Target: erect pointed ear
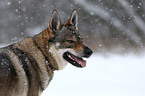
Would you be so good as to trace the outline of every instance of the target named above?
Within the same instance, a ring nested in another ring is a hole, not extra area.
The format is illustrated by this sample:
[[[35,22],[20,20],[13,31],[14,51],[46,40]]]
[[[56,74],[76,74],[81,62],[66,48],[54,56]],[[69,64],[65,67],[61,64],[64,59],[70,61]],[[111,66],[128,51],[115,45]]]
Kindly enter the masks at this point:
[[[74,25],[77,30],[78,30],[78,25],[77,27],[78,23],[78,17],[76,9],[75,8],[71,14],[70,18],[69,19],[65,24],[66,25],[70,24]]]
[[[61,29],[62,24],[60,18],[60,17],[57,11],[54,9],[54,12],[53,10],[51,18],[49,22],[49,26],[47,26],[51,29],[49,30],[57,30]]]

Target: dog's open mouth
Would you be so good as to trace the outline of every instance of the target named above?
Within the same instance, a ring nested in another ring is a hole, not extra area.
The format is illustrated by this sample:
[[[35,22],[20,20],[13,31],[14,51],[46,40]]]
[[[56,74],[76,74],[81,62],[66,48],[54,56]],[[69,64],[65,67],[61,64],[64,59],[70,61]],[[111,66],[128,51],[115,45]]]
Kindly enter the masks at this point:
[[[81,58],[74,55],[69,52],[65,52],[63,55],[63,58],[73,65],[77,67],[81,67],[82,68],[86,66],[86,61]]]

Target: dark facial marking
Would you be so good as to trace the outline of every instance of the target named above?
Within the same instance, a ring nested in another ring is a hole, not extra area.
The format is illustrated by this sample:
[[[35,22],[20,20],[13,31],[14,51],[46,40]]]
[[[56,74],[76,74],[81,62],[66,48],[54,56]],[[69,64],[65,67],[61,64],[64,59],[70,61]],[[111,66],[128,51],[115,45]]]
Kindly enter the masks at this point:
[[[70,24],[70,25],[65,26],[69,32],[70,31],[73,35],[74,36],[75,36],[77,42],[78,40],[78,43],[82,43],[83,38],[81,36],[78,31],[79,30],[76,30],[74,26]]]

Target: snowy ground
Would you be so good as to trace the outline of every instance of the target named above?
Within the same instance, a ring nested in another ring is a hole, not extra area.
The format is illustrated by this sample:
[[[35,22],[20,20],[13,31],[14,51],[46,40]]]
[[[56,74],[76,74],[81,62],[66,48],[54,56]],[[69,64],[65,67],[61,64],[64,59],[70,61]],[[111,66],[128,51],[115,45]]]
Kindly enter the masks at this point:
[[[136,56],[130,55],[124,56],[116,55],[112,55],[108,57],[101,56],[97,55],[94,55],[88,60],[87,67],[83,69],[76,68],[70,65],[67,66],[64,70],[60,71],[56,71],[54,77],[49,86],[44,92],[41,96],[145,96],[145,56]]]
[[[116,55],[110,55],[106,57],[99,55],[94,55],[89,59],[87,60],[87,64],[86,68],[81,69],[75,67],[71,65],[68,65],[64,70],[55,72],[54,77],[47,89],[43,92],[42,96],[145,96],[145,55],[143,56],[138,56],[128,55],[124,56]]]

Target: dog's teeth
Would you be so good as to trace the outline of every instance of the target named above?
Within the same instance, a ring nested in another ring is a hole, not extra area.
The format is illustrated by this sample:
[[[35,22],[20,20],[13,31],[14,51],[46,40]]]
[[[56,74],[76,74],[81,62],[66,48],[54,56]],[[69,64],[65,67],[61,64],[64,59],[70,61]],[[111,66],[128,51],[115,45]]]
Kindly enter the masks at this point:
[[[68,56],[69,58],[73,60],[75,59],[73,58],[72,58],[69,54]]]
[[[69,54],[68,57],[72,59],[72,58]]]

